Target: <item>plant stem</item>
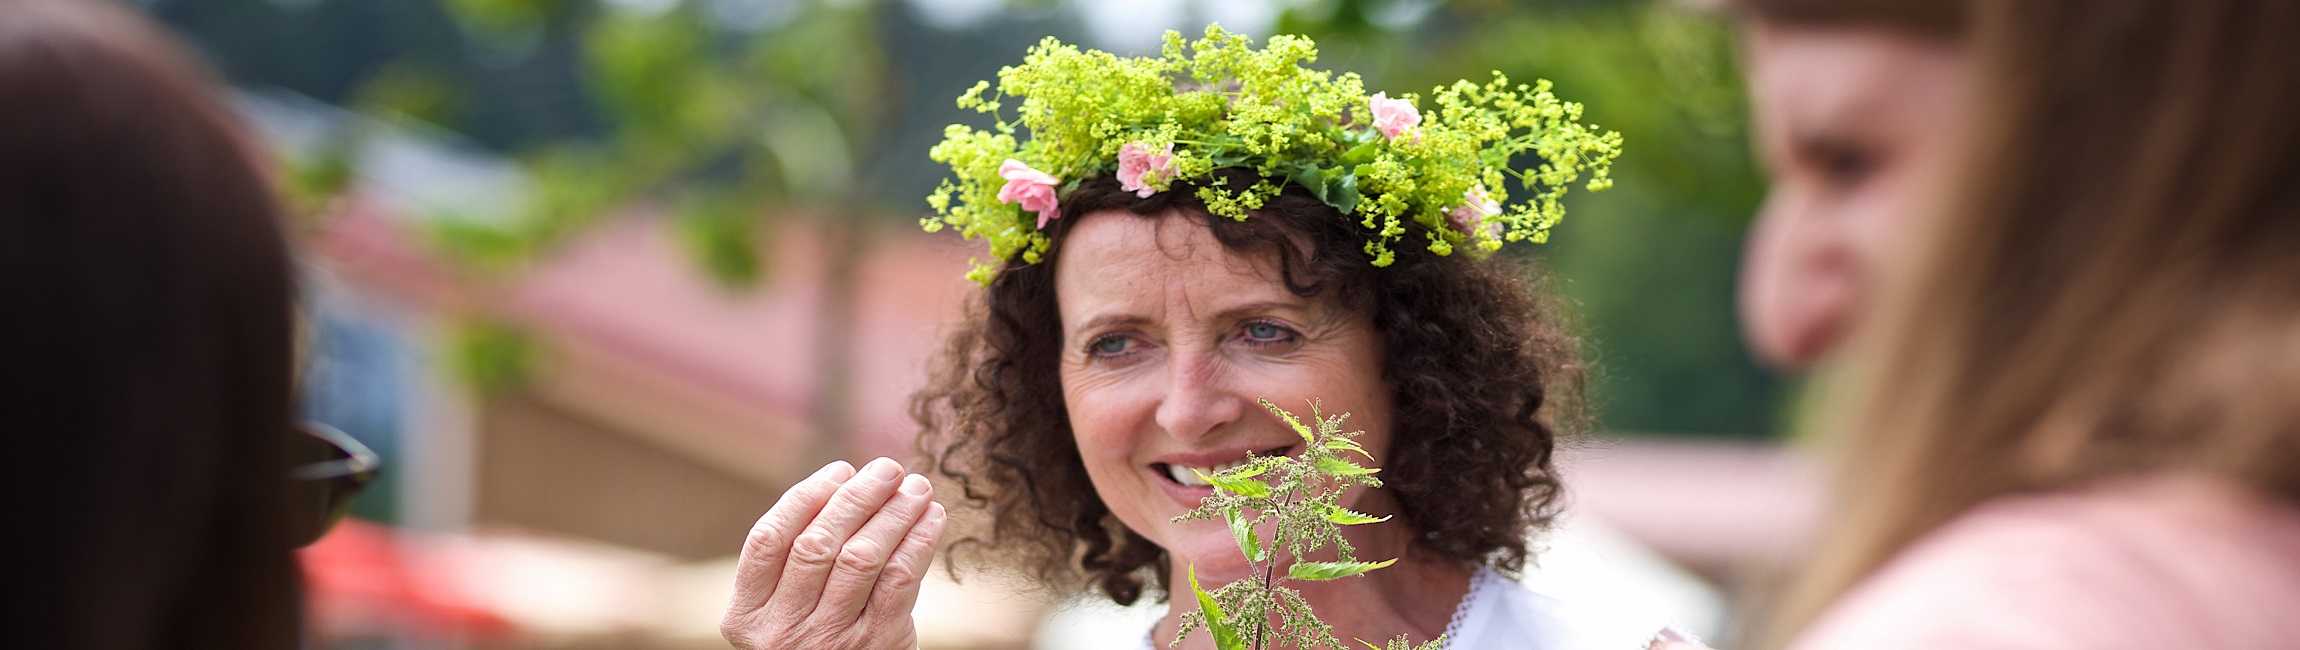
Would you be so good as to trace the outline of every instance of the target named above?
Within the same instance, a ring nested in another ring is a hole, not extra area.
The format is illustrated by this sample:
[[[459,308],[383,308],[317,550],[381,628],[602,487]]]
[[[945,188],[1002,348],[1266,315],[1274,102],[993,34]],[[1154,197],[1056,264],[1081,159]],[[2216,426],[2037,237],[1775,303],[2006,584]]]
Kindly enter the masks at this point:
[[[1284,548],[1284,526],[1279,526],[1273,533],[1270,548],[1270,559],[1263,569],[1262,582],[1262,590],[1266,598],[1273,585],[1277,553]],[[1264,630],[1270,626],[1266,612],[1257,623],[1255,648],[1258,650],[1262,648]],[[1286,511],[1299,495],[1299,491],[1288,492],[1286,500],[1280,507],[1280,514]]]

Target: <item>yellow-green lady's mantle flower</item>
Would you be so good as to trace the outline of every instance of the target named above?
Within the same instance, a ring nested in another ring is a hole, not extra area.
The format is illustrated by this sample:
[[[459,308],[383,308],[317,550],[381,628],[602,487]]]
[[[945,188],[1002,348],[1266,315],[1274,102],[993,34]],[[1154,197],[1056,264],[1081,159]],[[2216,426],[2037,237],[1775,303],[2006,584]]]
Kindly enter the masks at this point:
[[[1059,200],[1087,178],[1111,178],[1137,197],[1186,186],[1215,214],[1243,220],[1291,184],[1360,225],[1367,240],[1363,251],[1374,266],[1389,266],[1410,222],[1420,225],[1426,249],[1443,256],[1464,247],[1480,256],[1515,241],[1543,242],[1564,213],[1561,198],[1586,172],[1588,190],[1607,189],[1611,162],[1620,154],[1622,136],[1581,122],[1582,106],[1555,98],[1547,81],[1515,85],[1498,72],[1484,85],[1463,81],[1433,89],[1431,95],[1367,93],[1358,75],[1307,68],[1318,56],[1314,42],[1300,36],[1276,35],[1258,50],[1248,38],[1209,25],[1202,40],[1188,41],[1170,31],[1158,57],[1121,57],[1048,39],[1030,49],[1021,64],[1001,69],[996,84],[981,81],[959,98],[958,106],[993,116],[989,129],[952,124],[929,155],[953,171],[928,199],[936,214],[921,221],[928,231],[955,227],[965,238],[988,241],[990,260],[977,259],[969,277],[986,284],[1007,260],[1036,264],[1051,243],[1043,231],[1059,214]],[[1214,171],[1249,168],[1263,180],[1241,188],[1215,181]]]

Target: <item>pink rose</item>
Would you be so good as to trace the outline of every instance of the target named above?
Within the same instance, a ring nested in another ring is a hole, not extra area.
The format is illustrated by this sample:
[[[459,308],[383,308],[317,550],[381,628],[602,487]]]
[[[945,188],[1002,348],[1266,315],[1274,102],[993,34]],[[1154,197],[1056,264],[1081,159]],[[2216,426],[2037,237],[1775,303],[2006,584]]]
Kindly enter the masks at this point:
[[[1387,137],[1393,139],[1404,133],[1409,133],[1421,122],[1422,118],[1417,109],[1408,101],[1387,98],[1385,93],[1376,92],[1370,99],[1370,106],[1375,127]]]
[[[999,173],[1007,182],[996,196],[1002,203],[1019,204],[1022,209],[1038,213],[1038,229],[1044,229],[1049,221],[1060,217],[1055,186],[1060,179],[1034,169],[1015,159],[1007,159],[1002,165]]]
[[[1122,190],[1135,192],[1138,197],[1145,198],[1156,192],[1165,190],[1177,172],[1172,151],[1173,146],[1170,142],[1161,152],[1155,153],[1136,143],[1127,143],[1122,147],[1118,157],[1119,167],[1116,178],[1120,181]]]
[[[1494,237],[1499,237],[1501,228],[1498,223],[1485,223],[1484,218],[1501,214],[1501,206],[1491,198],[1481,183],[1464,193],[1463,205],[1453,208],[1446,213],[1450,221],[1465,234],[1476,234],[1481,232]]]

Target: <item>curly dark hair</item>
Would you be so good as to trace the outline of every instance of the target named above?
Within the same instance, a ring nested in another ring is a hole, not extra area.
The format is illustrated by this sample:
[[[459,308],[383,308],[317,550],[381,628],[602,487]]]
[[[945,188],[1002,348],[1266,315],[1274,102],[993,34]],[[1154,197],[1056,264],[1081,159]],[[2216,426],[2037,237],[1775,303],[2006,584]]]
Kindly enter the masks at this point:
[[[965,506],[987,511],[983,529],[962,535],[953,551],[996,549],[994,562],[1020,567],[1051,584],[1089,584],[1119,604],[1132,604],[1144,593],[1146,571],[1167,594],[1167,555],[1163,549],[1121,524],[1095,492],[1074,439],[1059,380],[1060,322],[1054,281],[1066,232],[1087,214],[1117,208],[1152,217],[1176,210],[1201,219],[1220,243],[1234,252],[1276,256],[1281,278],[1294,293],[1369,313],[1383,343],[1383,378],[1394,394],[1393,446],[1384,462],[1385,485],[1421,535],[1413,552],[1517,571],[1527,557],[1527,533],[1549,525],[1561,504],[1561,484],[1551,459],[1562,435],[1579,428],[1582,374],[1577,347],[1529,264],[1506,257],[1439,256],[1417,246],[1399,246],[1392,266],[1376,269],[1362,249],[1369,236],[1360,224],[1292,185],[1243,221],[1212,215],[1186,183],[1141,199],[1107,178],[1087,180],[1059,206],[1065,217],[1048,225],[1053,244],[1040,265],[1010,259],[975,301],[931,369],[929,384],[913,396],[912,414],[922,428],[919,449],[961,489]],[[1256,178],[1226,169],[1215,181],[1242,188]],[[1428,233],[1408,232],[1406,241],[1420,241]]]

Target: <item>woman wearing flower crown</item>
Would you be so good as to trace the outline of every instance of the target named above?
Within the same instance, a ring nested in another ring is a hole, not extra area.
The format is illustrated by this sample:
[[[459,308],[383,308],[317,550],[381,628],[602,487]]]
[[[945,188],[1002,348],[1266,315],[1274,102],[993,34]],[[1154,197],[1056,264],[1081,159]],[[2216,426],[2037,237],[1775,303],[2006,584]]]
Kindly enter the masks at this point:
[[[1213,492],[1205,476],[1249,458],[1297,453],[1304,440],[1256,401],[1349,411],[1385,487],[1346,492],[1340,505],[1387,521],[1348,528],[1346,539],[1361,557],[1400,558],[1393,567],[1299,587],[1337,639],[1447,639],[1450,648],[1640,647],[1644,638],[1592,639],[1553,601],[1502,577],[1528,560],[1528,536],[1548,524],[1560,505],[1553,445],[1573,428],[1580,372],[1573,342],[1522,261],[1490,254],[1508,243],[1545,240],[1570,183],[1603,190],[1621,138],[1579,122],[1580,108],[1535,85],[1459,83],[1436,91],[1426,114],[1413,97],[1365,93],[1357,76],[1306,69],[1315,45],[1284,35],[1259,48],[1214,27],[1193,44],[1171,34],[1161,58],[1124,58],[1047,41],[959,102],[997,119],[989,131],[954,125],[931,154],[955,173],[933,196],[927,226],[989,241],[991,257],[968,276],[985,284],[914,404],[925,451],[985,523],[953,547],[1063,585],[1086,586],[1121,604],[1149,596],[1175,603],[1142,643],[1159,647],[1212,648],[1206,633],[1181,634],[1194,600],[1168,597],[1190,572],[1210,583],[1245,578],[1247,563],[1223,521],[1177,520]],[[740,648],[913,647],[910,607],[946,519],[926,480],[883,458],[859,470],[837,462],[793,488],[753,530],[724,632]]]

